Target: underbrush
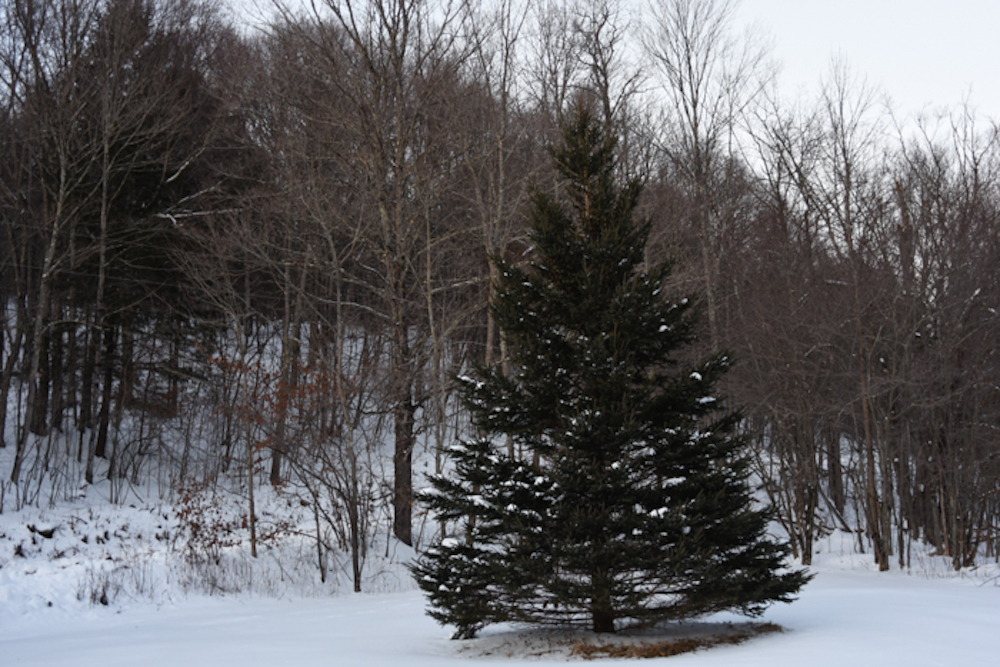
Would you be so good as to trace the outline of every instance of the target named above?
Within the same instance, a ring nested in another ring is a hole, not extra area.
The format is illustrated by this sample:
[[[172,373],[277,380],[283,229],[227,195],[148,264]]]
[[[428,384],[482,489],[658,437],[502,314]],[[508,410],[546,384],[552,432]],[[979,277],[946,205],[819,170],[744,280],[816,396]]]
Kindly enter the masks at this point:
[[[182,488],[169,503],[137,489],[130,505],[110,503],[110,490],[99,484],[80,488],[74,497],[50,508],[26,507],[0,514],[0,616],[35,608],[125,607],[136,604],[168,604],[187,596],[242,596],[280,598],[317,597],[344,594],[354,589],[352,564],[348,547],[330,531],[317,535],[318,523],[311,507],[290,488],[264,486],[257,489],[256,557],[252,556],[246,499],[231,480]],[[361,588],[365,592],[388,593],[416,588],[406,566],[416,553],[390,537],[385,517],[374,522]],[[914,545],[910,568],[900,571],[893,562],[894,573],[932,578],[964,578],[978,585],[1000,585],[1000,565],[989,563],[955,572],[948,558],[935,555],[931,548]],[[877,570],[871,555],[857,553],[857,535],[834,530],[815,543],[813,569]],[[600,652],[604,649],[582,647],[578,650]]]
[[[109,503],[99,487],[87,487],[78,499],[47,509],[29,507],[0,514],[0,597],[7,612],[34,607],[108,606],[120,608],[139,603],[168,604],[177,599],[195,595],[218,595],[284,598],[334,595],[353,590],[349,554],[333,547],[317,551],[313,516],[293,494],[265,487],[257,491],[257,557],[252,557],[245,499],[237,493],[223,491],[221,486],[186,488],[174,503],[160,502],[122,506]],[[404,563],[412,557],[412,551],[387,548],[384,539],[371,550],[370,563],[362,587],[364,591],[389,592],[414,588]],[[325,581],[321,581],[318,554],[322,552]]]

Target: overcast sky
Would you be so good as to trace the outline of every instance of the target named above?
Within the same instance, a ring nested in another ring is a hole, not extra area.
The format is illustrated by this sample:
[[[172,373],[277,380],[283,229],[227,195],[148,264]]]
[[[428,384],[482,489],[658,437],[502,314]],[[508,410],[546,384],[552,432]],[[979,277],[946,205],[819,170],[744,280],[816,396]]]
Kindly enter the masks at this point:
[[[800,94],[809,100],[814,99],[822,79],[829,73],[831,60],[839,55],[855,74],[864,75],[868,83],[890,95],[894,110],[903,117],[940,107],[954,108],[967,99],[977,109],[980,116],[1000,120],[1000,0],[737,0],[737,27],[755,23],[772,38],[774,58],[782,65],[781,88],[790,98]],[[272,0],[228,0],[238,12],[256,4],[258,13],[268,14]],[[624,0],[644,7],[649,0]],[[296,3],[309,0],[285,0]]]
[[[773,38],[774,56],[782,64],[781,87],[789,96],[801,92],[812,99],[833,58],[839,54],[855,73],[866,75],[867,81],[890,95],[895,111],[904,116],[942,106],[952,108],[968,99],[981,116],[1000,120],[1000,0],[741,0],[738,15],[741,22],[756,22]]]

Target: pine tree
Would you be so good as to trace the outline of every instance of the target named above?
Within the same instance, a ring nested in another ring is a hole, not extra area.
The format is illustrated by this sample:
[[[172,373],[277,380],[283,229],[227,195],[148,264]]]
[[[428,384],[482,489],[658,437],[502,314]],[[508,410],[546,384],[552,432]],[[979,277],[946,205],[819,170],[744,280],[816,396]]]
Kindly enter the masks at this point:
[[[507,375],[494,368],[478,369],[479,379],[462,378],[463,395],[480,437],[454,447],[452,474],[434,478],[425,499],[442,520],[464,528],[465,536],[444,539],[412,568],[430,600],[432,617],[457,629],[456,638],[471,637],[485,625],[498,622],[587,623],[597,632],[614,632],[617,623],[652,623],[729,609],[755,616],[774,601],[788,602],[809,577],[802,571],[782,571],[787,547],[764,536],[770,514],[753,506],[741,441],[734,433],[740,415],[722,410],[712,390],[730,363],[725,355],[713,356],[694,368],[684,368],[675,355],[695,338],[695,316],[691,300],[670,301],[660,292],[670,270],[667,264],[644,270],[644,251],[649,229],[633,221],[641,184],[616,182],[613,137],[607,137],[582,103],[563,132],[564,146],[552,152],[569,207],[546,194],[535,194],[531,224],[535,258],[525,269],[497,260],[501,285],[491,306],[509,344],[515,373]]]

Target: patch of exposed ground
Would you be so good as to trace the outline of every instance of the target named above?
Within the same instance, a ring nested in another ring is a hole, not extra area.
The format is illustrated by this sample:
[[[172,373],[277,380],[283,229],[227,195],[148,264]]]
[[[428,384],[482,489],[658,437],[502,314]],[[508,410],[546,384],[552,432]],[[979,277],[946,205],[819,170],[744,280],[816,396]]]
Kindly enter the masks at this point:
[[[576,628],[510,629],[490,632],[475,639],[460,642],[456,652],[463,657],[476,658],[549,659],[647,658],[671,656],[718,646],[740,644],[759,635],[783,631],[782,627],[772,623],[732,623],[680,622],[639,629],[625,629],[614,634],[600,634]]]

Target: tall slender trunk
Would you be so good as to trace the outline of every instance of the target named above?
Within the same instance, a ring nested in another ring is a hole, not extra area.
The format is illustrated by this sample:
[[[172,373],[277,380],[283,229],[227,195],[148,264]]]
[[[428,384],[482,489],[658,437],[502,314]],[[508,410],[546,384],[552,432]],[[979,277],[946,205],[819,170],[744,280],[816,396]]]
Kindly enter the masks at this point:
[[[326,569],[319,510],[319,498],[314,496],[313,499],[313,512],[314,524],[316,532],[317,563],[320,574],[321,583],[326,583]]]
[[[843,474],[842,470],[839,434],[828,429],[826,434],[827,444],[828,480],[830,500],[838,514],[843,514],[845,506]]]
[[[414,428],[416,407],[412,399],[412,391],[407,383],[406,389],[398,396],[394,412],[395,439],[394,458],[394,522],[393,526],[395,537],[405,544],[412,545],[412,506],[413,502],[412,481],[412,458],[415,442]]]
[[[27,316],[23,298],[19,298],[17,304],[17,310],[15,326],[10,345],[8,355],[0,372],[0,448],[6,448],[6,442],[4,435],[6,427],[9,391],[14,370],[18,363],[18,359],[22,352],[22,347],[24,339],[24,333]]]
[[[859,356],[863,428],[865,443],[866,469],[866,483],[865,506],[866,520],[869,536],[872,541],[874,558],[881,572],[889,569],[888,553],[884,541],[882,527],[881,506],[877,486],[875,446],[867,376],[864,366],[864,350],[859,348]]]
[[[357,457],[352,444],[349,450],[350,477],[348,483],[350,491],[351,500],[348,504],[348,516],[349,522],[353,588],[354,592],[361,592],[361,546],[360,542],[361,536],[360,498],[359,494]]]
[[[285,262],[283,274],[283,317],[281,333],[282,350],[279,371],[277,413],[274,417],[276,421],[274,435],[271,445],[271,466],[269,476],[270,483],[274,486],[280,484],[280,473],[285,443],[288,404],[291,394],[291,390],[289,373],[292,360],[291,320],[290,269],[289,263]]]
[[[292,286],[290,272],[290,267],[286,264],[284,280],[284,316],[282,332],[282,350],[279,391],[281,395],[280,404],[287,407],[296,392],[300,373],[299,360],[301,344],[303,312],[303,298],[307,273],[304,268],[300,270],[298,285],[294,288],[296,293],[294,300],[291,299]],[[287,409],[281,409],[278,414],[269,477],[272,486],[280,484],[281,474],[282,458],[288,454],[287,429]]]
[[[60,204],[55,213],[42,269],[32,327],[31,348],[31,359],[28,370],[28,386],[24,424],[18,437],[10,480],[15,483],[19,482],[29,437],[29,427],[34,421],[34,413],[39,387],[38,376],[41,369],[43,341],[49,326],[48,316],[51,297],[51,283],[56,267],[56,257],[59,237],[63,224],[61,218],[62,213]]]
[[[249,422],[246,422],[245,430],[246,440],[246,457],[247,473],[248,495],[248,521],[250,534],[251,554],[252,558],[257,558],[257,542],[254,487],[254,447]]]
[[[66,351],[67,361],[65,371],[67,385],[65,394],[66,408],[69,412],[70,419],[67,420],[67,436],[69,431],[77,426],[79,403],[79,394],[78,373],[81,361],[80,344],[77,325],[73,324],[67,328]],[[67,437],[67,456],[71,455],[69,448],[69,438]]]
[[[412,476],[412,457],[415,444],[415,418],[416,406],[413,399],[413,380],[410,373],[410,353],[407,327],[400,317],[394,321],[394,357],[392,373],[394,390],[393,405],[394,429],[394,488],[393,501],[394,515],[393,530],[396,537],[405,544],[412,545],[412,511],[413,507]]]
[[[31,413],[32,417],[29,423],[30,431],[36,435],[44,436],[49,434],[49,423],[48,419],[50,390],[52,378],[50,347],[52,335],[51,317],[48,317],[49,323],[40,340],[40,346],[38,359],[39,363],[35,379],[37,386]]]
[[[50,428],[62,431],[64,406],[65,402],[65,388],[66,373],[65,364],[66,360],[63,336],[66,327],[61,325],[52,328],[49,340],[49,362],[48,367],[50,382],[48,411]]]
[[[95,322],[85,327],[85,350],[81,371],[80,394],[80,407],[77,418],[78,441],[77,462],[83,461],[85,435],[94,428],[94,379],[97,361],[100,333],[96,328],[96,315],[94,315]],[[88,458],[90,456],[88,443]]]
[[[119,472],[118,468],[119,458],[119,443],[125,406],[131,396],[132,390],[133,372],[132,368],[133,360],[134,336],[130,322],[123,322],[121,326],[121,340],[120,351],[121,368],[118,389],[114,402],[113,417],[111,421],[111,426],[113,433],[110,449],[107,455],[108,464],[107,479],[112,480]],[[112,498],[113,503],[118,499]]]
[[[85,479],[88,483],[93,484],[95,458],[104,458],[106,454],[106,446],[110,421],[110,410],[112,399],[113,367],[115,344],[115,332],[113,327],[106,327],[103,332],[104,352],[101,361],[103,373],[101,396],[101,404],[98,417],[96,438],[92,431],[85,470]]]
[[[100,211],[99,217],[100,229],[98,248],[98,282],[95,300],[96,330],[102,332],[104,345],[102,354],[99,346],[95,363],[95,369],[99,367],[104,371],[100,410],[98,414],[98,433],[96,441],[92,432],[85,470],[85,478],[88,483],[94,483],[94,457],[104,457],[110,413],[111,389],[111,382],[113,375],[111,360],[114,350],[114,333],[109,326],[107,308],[105,301],[106,282],[107,278],[109,209],[110,148],[107,113],[104,117],[104,130],[102,147]]]
[[[255,458],[255,450],[251,419],[243,419],[245,446],[246,475],[248,498],[248,524],[250,535],[251,556],[257,558],[257,538],[255,504],[255,476],[254,472]],[[239,372],[240,386],[244,394],[244,400],[248,403],[253,400],[254,393],[250,389],[248,375],[250,371],[245,362],[248,358],[249,340],[246,329],[242,325],[239,317],[233,317],[234,331],[238,332],[238,349],[239,357],[242,362]]]
[[[381,213],[384,224],[388,224],[393,231],[393,240],[386,257],[387,285],[392,334],[391,369],[391,398],[394,423],[393,486],[393,534],[404,544],[412,546],[412,517],[413,503],[412,480],[412,457],[415,444],[415,413],[413,364],[406,299],[407,261],[398,245],[404,236],[405,219],[402,186],[398,181],[395,185],[397,191],[390,218],[384,205]]]

